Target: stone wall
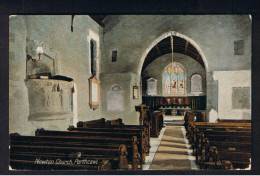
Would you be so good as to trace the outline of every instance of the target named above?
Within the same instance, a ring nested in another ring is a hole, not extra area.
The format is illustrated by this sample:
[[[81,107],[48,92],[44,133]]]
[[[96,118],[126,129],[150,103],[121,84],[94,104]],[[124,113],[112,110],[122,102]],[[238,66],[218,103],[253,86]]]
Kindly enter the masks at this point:
[[[206,70],[206,78],[207,82],[205,86],[207,89],[207,110],[215,109],[217,111],[219,106],[218,97],[218,92],[219,86],[217,81],[213,79],[213,71],[228,71],[251,70],[251,21],[248,15],[110,15],[105,19],[104,36],[104,49],[102,55],[102,64],[101,66],[103,74],[117,73],[132,72],[140,75],[143,62],[143,57],[151,45],[153,43],[161,36],[171,31],[177,32],[191,39],[199,48],[205,57],[207,67]],[[244,40],[244,51],[242,55],[234,55],[234,42],[239,40]],[[115,48],[118,52],[117,62],[111,62],[111,53]]]
[[[138,72],[140,61],[141,56],[153,41],[163,34],[171,31],[175,31],[189,37],[199,45],[207,60],[208,64],[208,71],[217,70],[232,70],[251,69],[251,22],[248,15],[112,15],[105,18],[104,37],[104,46],[102,68],[102,72],[106,73],[115,72],[124,72],[131,70],[134,72]],[[242,39],[245,41],[245,50],[244,55],[234,55],[234,41]],[[111,49],[118,49],[118,62],[111,62]]]
[[[28,92],[24,81],[26,77],[26,49],[25,51],[26,46],[26,42],[27,30],[24,17],[20,16],[10,17],[9,24],[9,132],[17,132],[26,134],[31,132],[30,128],[32,128],[32,124],[28,122],[29,112]]]
[[[101,107],[95,110],[95,111],[89,108],[89,94],[88,79],[91,75],[90,70],[90,53],[89,41],[92,38],[99,42],[102,38],[102,28],[88,16],[75,15],[73,25],[74,29],[71,33],[71,15],[56,15],[58,16],[41,15],[33,16],[35,15],[22,16],[18,15],[10,18],[9,27],[10,31],[9,70],[9,126],[10,132],[18,132],[22,134],[33,134],[36,128],[44,128],[49,129],[64,130],[73,123],[73,116],[67,119],[63,119],[40,121],[28,121],[29,113],[28,90],[25,85],[26,71],[26,49],[27,41],[34,40],[42,42],[52,51],[56,54],[55,58],[59,60],[58,70],[58,74],[73,78],[76,85],[77,93],[76,108],[76,114],[74,111],[74,118],[85,121],[102,117],[101,112]],[[100,60],[100,51],[98,54],[98,67]],[[98,68],[99,73],[100,68]]]

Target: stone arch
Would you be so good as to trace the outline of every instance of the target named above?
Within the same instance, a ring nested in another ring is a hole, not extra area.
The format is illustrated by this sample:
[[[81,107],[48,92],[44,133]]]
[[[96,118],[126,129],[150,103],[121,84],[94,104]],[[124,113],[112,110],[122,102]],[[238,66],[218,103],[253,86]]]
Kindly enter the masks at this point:
[[[202,59],[204,63],[206,72],[208,71],[208,63],[206,58],[204,54],[199,46],[194,40],[187,36],[182,34],[175,31],[170,31],[165,33],[164,33],[154,40],[147,48],[143,53],[140,59],[140,61],[138,67],[138,75],[141,75],[143,64],[145,60],[146,57],[151,49],[161,41],[166,38],[172,35],[175,36],[182,38],[186,40],[194,46],[197,50],[201,56]]]

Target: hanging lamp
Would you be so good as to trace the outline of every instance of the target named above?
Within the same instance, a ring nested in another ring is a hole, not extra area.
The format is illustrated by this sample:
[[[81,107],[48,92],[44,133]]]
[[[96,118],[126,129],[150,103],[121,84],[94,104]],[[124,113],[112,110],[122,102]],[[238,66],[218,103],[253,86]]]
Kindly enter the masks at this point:
[[[173,34],[171,31],[171,37],[170,35],[171,41],[171,68],[173,73],[174,68],[173,64],[174,62],[174,58],[173,51],[174,53],[173,48]],[[172,78],[172,74],[170,77],[170,86],[171,84],[170,88],[170,92],[172,92],[173,85],[172,80],[173,82]]]

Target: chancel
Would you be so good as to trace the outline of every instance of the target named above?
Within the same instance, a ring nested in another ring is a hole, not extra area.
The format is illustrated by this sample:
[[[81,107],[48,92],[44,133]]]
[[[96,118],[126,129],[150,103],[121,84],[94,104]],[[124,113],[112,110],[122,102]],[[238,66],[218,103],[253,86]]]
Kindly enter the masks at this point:
[[[232,170],[251,169],[251,37],[251,17],[247,15],[14,15],[9,16],[9,123],[10,145],[10,169],[15,170],[109,170],[115,171],[158,170]]]

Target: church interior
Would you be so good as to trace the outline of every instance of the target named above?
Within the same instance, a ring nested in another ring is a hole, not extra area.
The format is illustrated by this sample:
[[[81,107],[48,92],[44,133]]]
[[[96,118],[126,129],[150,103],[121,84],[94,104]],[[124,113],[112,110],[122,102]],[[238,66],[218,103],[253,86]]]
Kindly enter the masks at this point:
[[[251,31],[252,20],[250,15],[9,15],[9,106],[10,170],[132,170],[243,170],[251,168]]]

